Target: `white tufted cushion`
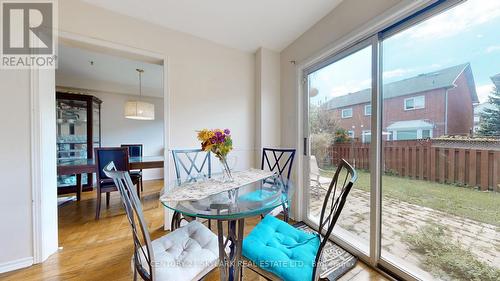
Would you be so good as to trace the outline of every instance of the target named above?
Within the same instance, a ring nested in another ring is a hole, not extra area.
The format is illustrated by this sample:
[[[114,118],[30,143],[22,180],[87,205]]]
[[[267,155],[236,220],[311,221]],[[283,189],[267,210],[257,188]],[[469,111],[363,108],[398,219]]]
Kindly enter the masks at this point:
[[[218,241],[217,236],[201,223],[197,221],[191,221],[190,223],[162,237],[152,241],[155,263],[154,261],[155,281],[161,281],[176,280],[180,281],[187,280],[199,280],[217,265],[218,255]]]

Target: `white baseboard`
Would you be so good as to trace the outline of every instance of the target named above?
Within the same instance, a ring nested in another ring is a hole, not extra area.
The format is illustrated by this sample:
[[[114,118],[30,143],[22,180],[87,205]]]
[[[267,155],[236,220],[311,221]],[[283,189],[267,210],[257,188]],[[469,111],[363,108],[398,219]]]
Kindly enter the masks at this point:
[[[11,271],[27,267],[33,265],[33,257],[25,257],[27,258],[23,258],[3,263],[0,264],[0,273],[8,272]]]

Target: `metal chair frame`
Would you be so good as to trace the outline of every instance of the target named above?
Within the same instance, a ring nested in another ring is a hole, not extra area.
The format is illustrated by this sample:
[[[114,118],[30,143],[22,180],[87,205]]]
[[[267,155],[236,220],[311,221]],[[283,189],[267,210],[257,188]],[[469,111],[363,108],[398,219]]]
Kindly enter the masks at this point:
[[[317,232],[320,242],[313,266],[312,281],[320,280],[320,273],[317,266],[321,264],[322,252],[325,246],[342,211],[349,193],[358,177],[356,171],[345,159],[341,159],[325,196],[321,212],[319,226]],[[251,270],[269,280],[282,280],[272,273],[256,266],[249,262]],[[339,178],[344,171],[345,175],[343,180]]]
[[[271,171],[276,171],[281,178],[285,184],[285,187],[287,187],[290,180],[291,172],[294,158],[296,151],[295,149],[289,149],[267,148],[263,148],[261,163],[261,170],[268,169]],[[288,204],[282,204],[284,217],[283,218],[285,222],[288,222],[289,214],[289,208]],[[286,172],[286,182],[283,177]],[[283,159],[284,163],[281,165]]]
[[[128,172],[126,171],[117,171],[114,163],[110,162],[103,170],[106,175],[110,178],[112,178],[120,193],[127,217],[131,226],[134,245],[134,252],[133,256],[134,264],[134,280],[137,280],[137,274],[139,274],[143,280],[150,281],[156,280],[153,266],[154,264],[154,255],[151,240],[147,226],[147,223],[144,217],[141,203],[139,198],[134,190],[132,181]],[[142,262],[145,261],[146,265]]]
[[[201,176],[205,176],[211,178],[212,169],[211,168],[211,155],[210,151],[206,152],[201,149],[179,149],[177,150],[172,150],[173,157],[175,170],[176,174],[176,178],[179,185],[183,182],[191,182],[196,181]],[[185,220],[192,219],[194,218],[187,218],[183,217],[181,213],[174,211],[171,224],[171,230],[174,230],[180,227],[181,220]],[[204,158],[200,158],[201,164],[197,163],[198,158],[201,153],[206,153]],[[209,218],[208,223],[209,230],[211,228],[211,221]],[[180,155],[184,155],[187,162],[183,161]],[[186,177],[183,181],[182,176],[183,171]],[[204,170],[206,170],[207,174],[203,174]]]

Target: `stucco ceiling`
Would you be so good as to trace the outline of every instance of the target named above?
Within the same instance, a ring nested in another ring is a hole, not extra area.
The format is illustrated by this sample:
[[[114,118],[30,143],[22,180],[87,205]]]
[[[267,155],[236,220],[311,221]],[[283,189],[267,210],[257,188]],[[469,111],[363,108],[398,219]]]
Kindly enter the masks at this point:
[[[163,66],[134,60],[130,59],[68,46],[59,43],[58,54],[58,68],[56,71],[56,85],[62,87],[66,87],[98,91],[135,95],[139,95],[139,80],[136,68],[144,69],[144,73],[142,77],[142,85],[143,95],[155,97],[163,97]]]
[[[168,28],[197,36],[224,45],[246,51],[254,51],[260,47],[268,48],[279,52],[288,45],[338,5],[343,0],[255,0],[249,1],[227,0],[122,0],[83,0],[89,3],[115,12],[154,23]]]

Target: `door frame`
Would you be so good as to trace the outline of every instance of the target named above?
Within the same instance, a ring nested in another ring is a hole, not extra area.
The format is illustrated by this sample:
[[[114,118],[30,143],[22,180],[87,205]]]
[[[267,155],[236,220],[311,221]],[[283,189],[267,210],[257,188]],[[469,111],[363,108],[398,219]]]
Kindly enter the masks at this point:
[[[43,145],[48,145],[41,140],[46,133],[56,135],[55,127],[52,132],[42,131],[42,115],[50,111],[55,112],[55,104],[49,108],[42,106],[39,96],[44,93],[44,87],[50,87],[55,99],[55,70],[52,70],[53,80],[53,86],[40,79],[42,74],[40,70],[32,69],[30,73],[30,105],[32,114],[30,123],[31,137],[31,158],[32,168],[31,177],[32,193],[33,263],[41,263],[58,250],[58,215],[53,210],[52,201],[43,198],[43,193],[57,194],[57,186],[51,185],[43,186],[43,182],[55,182],[57,177],[55,173],[47,174],[43,172],[47,166],[56,163],[56,155],[43,155]],[[59,43],[64,43],[86,49],[95,48],[106,52],[124,55],[140,60],[159,64],[163,66],[164,125],[164,183],[169,182],[169,169],[170,163],[169,158],[171,118],[169,82],[168,55],[125,45],[69,32],[57,31]],[[44,220],[55,221],[55,229],[53,224],[49,225],[42,223]],[[169,225],[170,217],[165,212],[165,225]]]

